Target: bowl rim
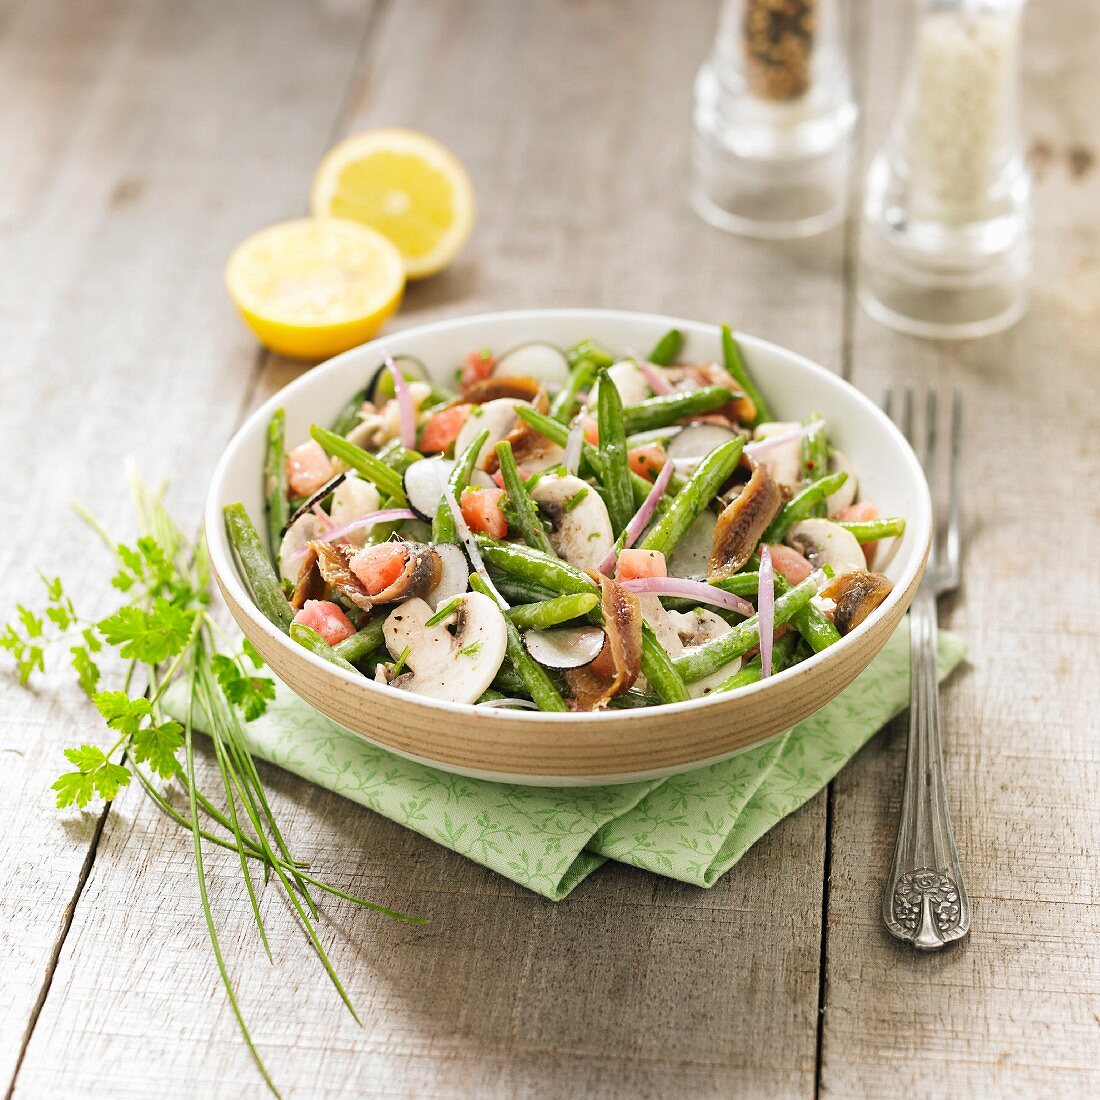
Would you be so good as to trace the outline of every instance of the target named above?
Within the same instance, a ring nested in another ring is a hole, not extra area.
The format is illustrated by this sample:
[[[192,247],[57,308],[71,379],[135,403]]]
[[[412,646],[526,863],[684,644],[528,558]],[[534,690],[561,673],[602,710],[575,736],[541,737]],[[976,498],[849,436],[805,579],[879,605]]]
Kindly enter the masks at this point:
[[[379,693],[393,700],[393,689],[330,663],[294,642],[263,615],[241,577],[225,533],[222,513],[223,485],[243,443],[261,422],[265,426],[274,412],[322,379],[361,358],[384,353],[389,342],[504,320],[579,320],[659,323],[716,339],[720,335],[720,325],[645,311],[556,307],[481,312],[412,326],[369,341],[318,364],[272,394],[247,417],[226,444],[211,478],[204,509],[204,530],[213,574],[255,626],[295,658],[366,692],[368,696]],[[890,595],[868,620],[833,645],[798,664],[737,691],[737,698],[744,701],[787,683],[810,670],[839,664],[867,627],[898,604],[922,570],[931,540],[931,502],[927,481],[915,453],[903,433],[875,403],[843,377],[803,355],[770,341],[736,330],[737,342],[751,351],[780,354],[839,386],[889,433],[909,470],[917,492],[912,515],[906,517],[906,535],[920,541],[903,573],[895,581]],[[545,712],[520,709],[483,707],[409,694],[406,702],[451,715],[467,715],[475,711],[490,720],[500,719],[531,724],[624,723],[642,713],[666,715],[687,714],[722,703],[729,697],[718,694],[646,708],[641,712],[635,709],[607,709],[597,712]]]

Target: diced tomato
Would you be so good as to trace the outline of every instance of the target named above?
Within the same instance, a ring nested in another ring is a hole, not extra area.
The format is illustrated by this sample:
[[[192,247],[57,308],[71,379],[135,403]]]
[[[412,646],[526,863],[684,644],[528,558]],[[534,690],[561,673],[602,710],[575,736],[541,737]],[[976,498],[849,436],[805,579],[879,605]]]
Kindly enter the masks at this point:
[[[508,535],[508,524],[501,507],[500,501],[505,495],[502,489],[492,488],[465,489],[461,501],[462,515],[472,532],[485,534],[494,539],[502,539]]]
[[[357,552],[348,563],[350,569],[361,582],[369,595],[378,594],[395,582],[400,576],[408,560],[408,551],[401,543],[387,542],[365,547]]]
[[[619,553],[616,572],[616,580],[630,580],[667,577],[667,568],[664,554],[660,551],[637,549],[624,549]]]
[[[595,447],[599,446],[599,440],[598,425],[596,420],[590,417],[585,417],[583,433],[586,442]]]
[[[302,624],[312,629],[330,645],[335,645],[356,633],[355,628],[341,608],[332,602],[324,600],[307,600],[294,617],[293,622]]]
[[[773,567],[792,585],[797,585],[813,572],[813,566],[801,553],[783,544],[768,544],[771,552]]]
[[[497,359],[486,349],[472,351],[467,355],[462,368],[461,379],[462,387],[470,386],[489,377],[496,365]]]
[[[330,460],[321,446],[313,439],[296,447],[289,452],[286,460],[288,484],[291,493],[297,496],[309,496],[323,486],[335,474]]]
[[[667,458],[665,450],[659,443],[654,442],[628,451],[628,461],[631,470],[638,475],[653,481],[665,464]]]
[[[426,454],[431,454],[450,451],[457,437],[470,414],[473,406],[469,404],[457,404],[444,409],[430,417],[421,432],[419,449]]]
[[[839,510],[832,518],[837,521],[860,522],[866,522],[879,518],[879,513],[877,507],[867,501],[859,501]],[[873,563],[877,547],[877,542],[873,541],[861,544],[868,567]]]

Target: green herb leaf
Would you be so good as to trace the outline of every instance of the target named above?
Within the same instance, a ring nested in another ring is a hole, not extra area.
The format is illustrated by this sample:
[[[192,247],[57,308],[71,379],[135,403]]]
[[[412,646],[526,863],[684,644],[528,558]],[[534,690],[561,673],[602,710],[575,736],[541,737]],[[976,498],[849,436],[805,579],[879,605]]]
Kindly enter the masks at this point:
[[[151,611],[132,606],[121,607],[115,614],[100,621],[96,626],[110,645],[120,647],[120,655],[125,659],[134,659],[144,664],[157,665],[180,653],[186,644],[192,628],[195,613],[179,607],[162,597],[157,597]]]
[[[95,796],[107,801],[113,800],[121,787],[129,783],[131,772],[125,767],[111,762],[99,747],[88,744],[64,750],[65,757],[77,767],[79,771],[62,774],[52,786],[57,793],[57,804],[59,808],[75,803],[82,808]]]
[[[143,697],[130,698],[122,691],[99,692],[92,696],[92,701],[110,728],[131,736],[136,733],[146,718],[152,715],[152,708],[149,700]]]
[[[161,724],[138,730],[134,735],[132,741],[132,749],[135,761],[139,763],[147,762],[162,778],[169,778],[181,769],[176,755],[183,746],[184,741],[182,724],[171,720]]]
[[[216,654],[211,659],[211,667],[226,699],[233,705],[241,709],[247,722],[256,719],[266,711],[268,702],[275,697],[275,684],[271,678],[243,675],[237,660],[222,654]],[[249,659],[255,664],[255,658],[250,654]]]

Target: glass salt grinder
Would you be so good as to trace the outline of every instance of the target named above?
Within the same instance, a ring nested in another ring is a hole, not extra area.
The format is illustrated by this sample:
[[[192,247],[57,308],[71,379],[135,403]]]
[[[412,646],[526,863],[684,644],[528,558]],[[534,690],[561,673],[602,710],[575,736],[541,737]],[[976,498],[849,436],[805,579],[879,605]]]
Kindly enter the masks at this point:
[[[698,73],[695,91],[692,203],[699,214],[714,226],[745,236],[775,239],[796,238],[820,233],[842,222],[846,216],[851,140],[857,113],[852,96],[847,60],[844,0],[724,0],[712,53]]]
[[[1019,60],[1020,26],[1025,0],[909,0],[911,56],[892,126],[867,175],[861,238],[861,300],[868,313],[897,330],[924,337],[957,339],[985,336],[1012,326],[1026,310],[1031,255],[1030,180],[1022,155],[1019,120]]]

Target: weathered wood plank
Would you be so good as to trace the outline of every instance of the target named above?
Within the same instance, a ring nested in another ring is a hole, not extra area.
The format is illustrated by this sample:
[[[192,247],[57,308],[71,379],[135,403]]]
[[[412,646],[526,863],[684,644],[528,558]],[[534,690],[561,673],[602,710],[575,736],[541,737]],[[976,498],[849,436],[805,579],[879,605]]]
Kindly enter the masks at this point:
[[[129,530],[124,458],[136,453],[149,480],[168,475],[181,516],[196,518],[208,473],[256,375],[257,352],[225,301],[219,275],[226,251],[245,233],[303,204],[302,176],[325,143],[356,47],[364,12],[324,14],[293,5],[235,5],[232,19],[222,4],[130,3],[110,5],[36,2],[6,4],[0,35],[0,94],[7,105],[0,119],[0,243],[7,275],[0,287],[0,331],[4,401],[0,403],[0,462],[23,475],[7,478],[8,536],[0,547],[7,617],[13,600],[40,601],[36,566],[61,573],[81,610],[90,617],[106,605],[105,556],[67,507],[70,500],[82,500],[112,528]],[[33,692],[21,690],[5,667],[0,742],[4,762],[0,910],[0,1081],[7,1085],[100,815],[61,816],[53,809],[52,779],[65,768],[62,746],[102,738],[97,718],[64,674],[49,678]],[[295,170],[272,174],[269,161],[278,155]]]
[[[265,769],[294,848],[339,883],[433,919],[426,929],[409,929],[335,907],[324,929],[327,944],[365,1019],[358,1030],[306,954],[284,905],[265,897],[265,914],[279,953],[275,972],[262,959],[233,865],[213,856],[215,910],[257,1041],[289,1095],[539,1095],[548,1087],[564,1095],[727,1095],[733,1082],[748,1095],[805,1096],[814,1090],[824,812],[820,798],[771,835],[717,888],[707,893],[623,869],[606,868],[570,900],[552,905],[432,844],[286,775]],[[836,366],[841,357],[843,235],[781,249],[724,237],[698,222],[686,202],[691,77],[713,34],[714,6],[636,5],[627,20],[620,5],[456,3],[398,3],[388,9],[349,100],[346,131],[379,124],[414,125],[438,135],[470,165],[480,197],[481,223],[466,255],[448,274],[411,288],[398,325],[488,308],[590,304],[728,318]],[[28,1096],[93,1088],[97,1066],[110,1061],[117,1096],[261,1094],[262,1090],[217,984],[191,882],[189,842],[130,792],[113,815],[19,1083]],[[270,217],[293,213],[313,165],[287,156],[272,142],[255,154],[284,205]],[[295,368],[275,360],[265,366],[261,393],[287,380]],[[148,927],[172,932],[146,941]]]
[[[914,1095],[1094,1095],[1100,1090],[1096,1006],[1100,977],[1100,911],[1095,853],[1100,842],[1100,766],[1095,745],[1100,683],[1093,671],[1098,644],[1100,526],[1094,500],[1080,496],[1100,465],[1095,372],[1100,323],[1100,254],[1095,231],[1100,179],[1081,159],[1100,144],[1096,115],[1084,107],[1100,95],[1094,56],[1100,26],[1093,4],[1030,8],[1025,45],[1028,136],[1038,152],[1036,293],[1029,315],[1012,333],[976,343],[937,346],[891,334],[861,314],[855,326],[853,381],[876,397],[887,380],[963,387],[966,403],[967,574],[959,597],[943,605],[946,623],[968,638],[972,665],[944,694],[944,732],[952,810],[974,912],[970,940],[940,957],[922,957],[890,940],[877,915],[897,824],[904,746],[902,723],[866,749],[836,780],[822,1084],[825,1096],[884,1095],[902,1088]],[[878,3],[869,96],[873,130],[880,133],[894,59],[887,27],[894,6]],[[1058,561],[1063,547],[1075,565],[1065,572]],[[1020,449],[1020,436],[1036,444],[1034,457]]]

